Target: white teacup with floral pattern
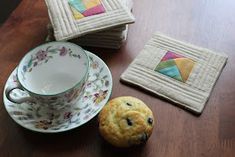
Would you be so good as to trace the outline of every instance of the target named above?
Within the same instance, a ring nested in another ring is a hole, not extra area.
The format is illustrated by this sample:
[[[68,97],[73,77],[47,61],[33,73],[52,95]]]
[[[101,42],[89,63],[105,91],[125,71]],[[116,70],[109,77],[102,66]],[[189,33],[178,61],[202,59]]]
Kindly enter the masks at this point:
[[[18,66],[17,73],[17,83],[7,88],[5,93],[8,99],[13,102],[19,104],[26,102],[26,101],[39,103],[44,106],[50,109],[60,109],[75,104],[83,93],[88,76],[89,68],[89,60],[87,55],[85,51],[80,47],[74,44],[67,42],[50,42],[35,48],[26,54],[21,61]],[[13,90],[21,90],[27,93],[25,97],[18,98],[16,99],[13,94],[11,94]]]

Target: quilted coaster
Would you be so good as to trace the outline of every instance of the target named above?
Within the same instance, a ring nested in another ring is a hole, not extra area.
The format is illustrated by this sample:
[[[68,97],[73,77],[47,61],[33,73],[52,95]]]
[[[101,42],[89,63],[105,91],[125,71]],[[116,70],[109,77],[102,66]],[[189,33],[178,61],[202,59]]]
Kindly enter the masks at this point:
[[[163,97],[195,113],[200,114],[203,110],[213,88],[221,72],[227,61],[227,56],[213,52],[210,50],[194,46],[159,34],[155,34],[150,41],[149,41],[141,52],[121,76],[121,81],[130,84],[140,87],[162,97]]]
[[[88,34],[84,36],[70,40],[70,41],[75,43],[81,46],[97,47],[115,49],[119,49],[127,39],[128,27],[129,26],[125,25],[124,29],[120,27],[121,28],[115,28],[110,30],[98,32],[90,34]],[[46,42],[54,41],[55,40],[54,36],[53,29],[49,23],[48,26],[48,35],[46,39]]]
[[[47,6],[50,19],[54,31],[54,35],[57,41],[63,40],[67,40],[79,37],[83,35],[100,31],[127,24],[133,23],[135,20],[132,14],[129,9],[118,0],[101,0],[104,9],[105,10],[101,11],[102,9],[95,7],[93,3],[91,6],[90,2],[86,7],[94,6],[93,9],[89,11],[90,10],[84,10],[83,6],[78,4],[85,4],[83,3],[71,3],[71,0],[68,3],[68,0],[45,0]],[[75,2],[75,0],[72,1]],[[76,14],[73,13],[76,12]]]

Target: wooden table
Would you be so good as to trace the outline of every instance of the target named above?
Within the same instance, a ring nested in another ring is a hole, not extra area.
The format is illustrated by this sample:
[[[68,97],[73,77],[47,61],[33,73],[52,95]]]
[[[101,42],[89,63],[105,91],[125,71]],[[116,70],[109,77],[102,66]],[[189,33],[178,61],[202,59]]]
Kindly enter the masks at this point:
[[[119,156],[168,157],[172,156],[187,157],[197,157],[201,156],[212,157],[235,157],[235,17],[235,1],[231,0],[196,0],[183,0],[179,1],[163,0],[136,0],[133,11],[136,18],[136,23],[130,26],[128,41],[120,50],[110,50],[89,48],[105,61],[110,68],[113,75],[114,85],[112,98],[124,95],[129,95],[137,97],[146,102],[153,111],[157,121],[156,126],[151,137],[145,146],[125,150],[114,148],[108,144],[99,136],[97,118],[95,118],[85,125],[74,130],[59,134],[54,134],[46,135],[29,131],[17,125],[9,116],[4,107],[2,100],[2,95],[0,95],[0,157],[14,156],[19,157],[26,157],[30,156],[37,157],[61,156],[68,157],[103,156],[111,157]],[[141,50],[156,30],[174,38],[188,42],[220,52],[225,52],[229,56],[229,60],[214,89],[202,115],[198,117],[165,101],[136,89],[122,84],[119,81],[120,75]],[[2,94],[5,82],[12,71],[17,65],[27,51],[36,46],[43,43],[47,33],[46,26],[49,20],[46,7],[43,0],[22,0],[21,4],[17,8],[6,22],[0,29],[0,89]]]

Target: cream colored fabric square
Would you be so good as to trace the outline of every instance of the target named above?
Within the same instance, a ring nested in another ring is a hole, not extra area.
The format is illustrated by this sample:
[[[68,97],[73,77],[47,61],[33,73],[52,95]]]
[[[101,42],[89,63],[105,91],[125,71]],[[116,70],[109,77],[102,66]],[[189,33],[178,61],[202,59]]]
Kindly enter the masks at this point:
[[[55,39],[59,41],[62,40],[67,40],[79,37],[86,34],[99,31],[126,24],[133,23],[135,20],[133,16],[127,7],[122,4],[119,0],[102,0],[102,3],[105,8],[106,12],[104,13],[99,14],[82,18],[83,19],[76,20],[73,15],[70,7],[68,3],[68,0],[45,0],[48,8],[49,17],[53,27]]]
[[[161,96],[189,110],[199,114],[201,113],[209,97],[213,87],[223,68],[227,60],[227,56],[213,52],[207,49],[201,48],[188,44],[178,41],[160,34],[155,34],[152,39],[148,42],[142,51],[130,65],[127,69],[121,76],[121,81],[138,86],[160,96]],[[186,57],[196,62],[186,82],[181,82],[168,76],[162,74],[153,70],[156,68],[156,67],[161,61],[164,55],[170,51]]]

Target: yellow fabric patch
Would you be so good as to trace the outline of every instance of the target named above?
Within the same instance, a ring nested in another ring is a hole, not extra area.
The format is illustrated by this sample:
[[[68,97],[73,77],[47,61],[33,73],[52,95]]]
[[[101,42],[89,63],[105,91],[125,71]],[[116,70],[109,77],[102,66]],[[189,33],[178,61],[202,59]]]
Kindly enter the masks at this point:
[[[193,60],[186,58],[178,58],[174,59],[174,60],[180,72],[182,78],[185,83],[188,78],[192,70],[195,63]]]
[[[70,6],[71,9],[74,17],[76,20],[79,19],[83,18],[84,16],[74,8]]]
[[[102,3],[101,2],[100,0],[82,0],[83,2],[83,3],[87,9],[93,8],[94,7]]]

